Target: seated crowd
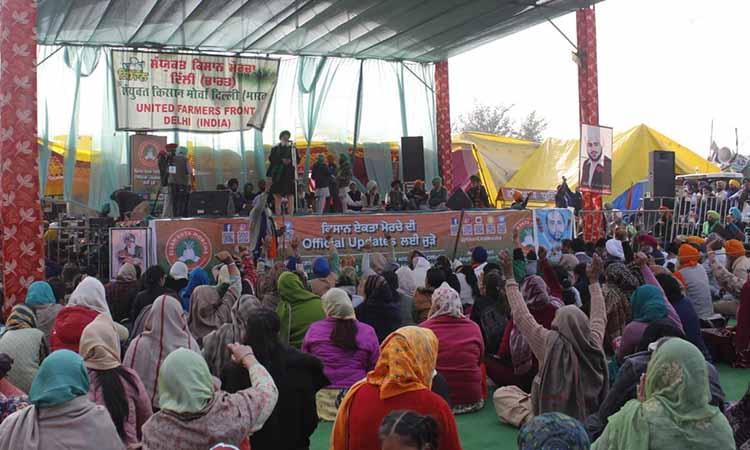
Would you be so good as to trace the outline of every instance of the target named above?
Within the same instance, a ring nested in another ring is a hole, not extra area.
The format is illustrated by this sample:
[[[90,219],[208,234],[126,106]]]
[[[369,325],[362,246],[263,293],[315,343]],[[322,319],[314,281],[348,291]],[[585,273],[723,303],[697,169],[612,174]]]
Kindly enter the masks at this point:
[[[522,449],[668,449],[675,448],[750,449],[750,392],[734,404],[727,403],[714,362],[750,367],[750,260],[741,241],[684,237],[664,249],[648,234],[632,239],[617,229],[612,238],[588,247],[581,240],[565,241],[561,258],[551,262],[545,249],[524,248],[516,235],[512,252],[474,248],[466,265],[442,256],[432,262],[415,250],[400,267],[393,250],[389,256],[366,249],[360,261],[338,254],[328,235],[330,254],[314,259],[309,277],[296,253],[281,261],[256,259],[245,249],[217,254],[211,271],[177,262],[167,272],[155,265],[142,274],[129,263],[106,286],[93,277],[81,277],[59,290],[57,277],[30,285],[26,299],[8,312],[0,339],[0,449],[85,449],[206,450],[215,448],[307,450],[320,420],[333,422],[330,449],[459,450],[461,445],[455,417],[493,407],[500,423],[520,428],[517,445]],[[422,192],[399,200],[432,203],[435,198]],[[727,318],[736,318],[736,326],[726,327]]]

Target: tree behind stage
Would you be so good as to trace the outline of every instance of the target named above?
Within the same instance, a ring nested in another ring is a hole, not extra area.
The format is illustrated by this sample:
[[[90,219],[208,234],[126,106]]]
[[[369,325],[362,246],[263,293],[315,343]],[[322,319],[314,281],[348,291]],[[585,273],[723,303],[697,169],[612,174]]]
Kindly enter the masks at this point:
[[[547,121],[534,110],[518,122],[509,114],[514,105],[507,106],[503,105],[489,105],[481,103],[476,103],[469,113],[459,115],[454,131],[461,132],[475,131],[511,137],[537,142],[541,142],[544,137],[544,132],[548,126]]]

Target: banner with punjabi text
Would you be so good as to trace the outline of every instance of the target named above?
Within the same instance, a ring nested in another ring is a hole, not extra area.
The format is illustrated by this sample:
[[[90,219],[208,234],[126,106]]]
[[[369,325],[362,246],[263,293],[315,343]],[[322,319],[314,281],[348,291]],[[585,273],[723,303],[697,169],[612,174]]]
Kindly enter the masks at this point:
[[[398,262],[405,263],[409,253],[414,250],[422,251],[430,260],[444,254],[452,259],[454,252],[457,258],[467,261],[474,247],[483,245],[491,256],[504,249],[510,250],[513,246],[513,231],[518,230],[523,244],[534,245],[532,213],[528,211],[477,210],[463,212],[451,211],[405,214],[388,214],[286,217],[283,224],[286,228],[285,237],[289,244],[295,237],[299,242],[300,255],[304,261],[328,253],[325,236],[330,234],[339,254],[360,254],[366,251],[388,254],[395,250]],[[277,227],[282,226],[281,219],[277,217]],[[370,250],[364,249],[369,244]]]
[[[223,132],[245,130],[252,128],[263,130],[266,117],[277,82],[279,69],[279,60],[253,57],[224,56],[190,53],[163,53],[127,50],[112,50],[112,68],[117,130],[136,131],[176,130],[194,132]]]

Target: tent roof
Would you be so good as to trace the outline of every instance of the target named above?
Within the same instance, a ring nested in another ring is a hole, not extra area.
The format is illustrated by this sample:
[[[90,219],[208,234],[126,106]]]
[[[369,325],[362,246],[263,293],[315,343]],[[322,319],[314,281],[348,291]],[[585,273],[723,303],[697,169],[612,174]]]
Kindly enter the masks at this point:
[[[530,141],[480,132],[469,131],[454,134],[452,138],[453,151],[460,151],[466,146],[472,149],[473,156],[477,164],[477,169],[491,198],[494,199],[497,193],[497,189],[505,185],[508,181],[536,149],[538,144]]]
[[[183,49],[255,53],[332,56],[427,62],[442,60],[517,31],[595,3],[599,0],[213,0],[39,0],[37,24],[38,43],[50,45],[75,44],[97,46],[150,46]]]
[[[675,152],[675,173],[679,175],[699,172],[706,173],[720,172],[720,168],[687,148],[651,128],[642,124],[615,135],[613,139],[612,195],[608,199],[615,198],[634,184],[648,177],[649,165],[649,153],[654,150],[666,150]],[[505,186],[511,188],[537,190],[555,190],[564,175],[569,181],[569,186],[577,186],[579,146],[578,140],[567,140],[547,139],[525,162]]]

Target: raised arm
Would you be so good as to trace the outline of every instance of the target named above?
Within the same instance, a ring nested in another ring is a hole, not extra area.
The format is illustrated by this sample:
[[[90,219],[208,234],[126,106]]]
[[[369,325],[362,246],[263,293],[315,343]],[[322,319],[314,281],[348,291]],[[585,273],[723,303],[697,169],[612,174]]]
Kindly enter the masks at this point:
[[[602,344],[605,334],[607,318],[605,302],[601,287],[599,283],[599,279],[603,270],[603,263],[600,257],[595,254],[590,265],[587,268],[587,275],[589,282],[589,291],[591,299],[590,318],[590,330],[597,343]]]
[[[261,429],[275,408],[278,398],[278,390],[272,378],[265,368],[257,361],[250,347],[230,343],[229,348],[232,354],[232,360],[246,367],[249,373],[251,387],[229,395],[229,402],[233,404],[239,412],[238,423],[247,429],[247,435]]]
[[[512,315],[514,325],[521,333],[525,337],[538,361],[544,361],[546,349],[545,345],[546,339],[550,331],[546,329],[538,323],[530,313],[526,305],[518,285],[513,276],[513,262],[510,256],[507,252],[503,252],[500,259],[506,280],[505,288]]]
[[[680,330],[684,332],[681,321],[678,314],[668,299],[660,284],[656,278],[648,263],[648,258],[641,251],[635,255],[635,261],[640,267],[640,269],[646,283],[647,284],[657,287],[660,291],[667,310],[667,316],[677,325]]]

